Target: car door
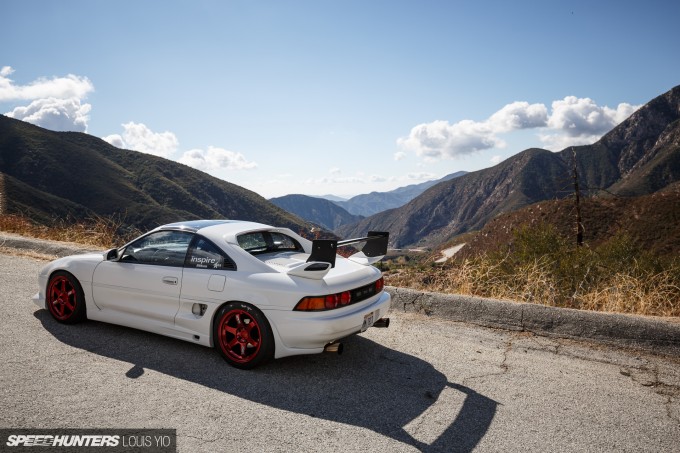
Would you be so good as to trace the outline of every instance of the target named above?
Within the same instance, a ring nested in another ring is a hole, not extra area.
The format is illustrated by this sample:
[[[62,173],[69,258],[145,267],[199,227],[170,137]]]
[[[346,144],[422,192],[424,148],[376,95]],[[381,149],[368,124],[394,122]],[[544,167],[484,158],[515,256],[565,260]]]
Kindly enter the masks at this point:
[[[195,304],[211,303],[217,306],[230,298],[226,295],[228,289],[228,280],[237,269],[236,263],[220,248],[209,240],[199,235],[196,235],[187,254],[183,274],[180,302],[180,310],[175,319],[176,326],[194,330],[200,330],[202,310],[199,310],[200,315],[197,320]]]
[[[118,259],[103,262],[97,266],[93,276],[93,296],[95,304],[104,312],[108,311],[122,323],[126,318],[133,322],[143,320],[172,325],[179,306],[179,298],[181,290],[183,266],[189,244],[193,237],[192,233],[180,231],[157,231],[138,239],[127,246],[119,255]]]

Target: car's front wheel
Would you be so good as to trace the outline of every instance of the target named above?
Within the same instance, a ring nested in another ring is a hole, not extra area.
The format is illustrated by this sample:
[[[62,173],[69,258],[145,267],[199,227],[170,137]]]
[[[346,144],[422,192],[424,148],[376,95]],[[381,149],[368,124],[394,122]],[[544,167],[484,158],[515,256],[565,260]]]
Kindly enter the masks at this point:
[[[51,276],[47,286],[46,301],[48,309],[53,318],[59,322],[67,324],[73,324],[85,320],[86,316],[86,311],[84,295],[82,288],[77,279],[69,273],[62,271],[58,271]]]
[[[213,336],[215,345],[226,361],[236,368],[245,369],[251,369],[266,362],[272,358],[274,353],[274,341],[270,325],[261,311],[251,305],[239,302],[230,302],[219,310],[215,319]]]

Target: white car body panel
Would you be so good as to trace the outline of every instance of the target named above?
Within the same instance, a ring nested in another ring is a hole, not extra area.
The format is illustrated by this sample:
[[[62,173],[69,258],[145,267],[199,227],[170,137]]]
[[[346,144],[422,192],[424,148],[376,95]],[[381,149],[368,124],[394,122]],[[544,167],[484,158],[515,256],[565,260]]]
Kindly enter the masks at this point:
[[[157,321],[165,322],[172,325],[179,308],[180,291],[182,283],[183,268],[143,264],[102,261],[95,269],[92,279],[92,287],[93,303],[103,312],[112,311]]]
[[[369,260],[359,257],[360,264],[338,256],[334,268],[319,272],[304,272],[313,243],[287,229],[249,222],[234,221],[205,227],[192,232],[208,239],[225,252],[236,265],[236,270],[168,266],[106,260],[106,252],[66,257],[51,262],[41,270],[39,277],[40,291],[32,299],[41,308],[46,308],[45,293],[50,275],[59,270],[70,272],[83,288],[88,319],[131,327],[208,346],[214,346],[212,335],[214,318],[219,308],[227,302],[238,301],[253,305],[264,314],[272,329],[275,347],[274,358],[322,352],[325,345],[361,331],[368,319],[375,321],[386,316],[390,305],[390,295],[383,291],[365,300],[332,310],[312,312],[293,311],[294,306],[304,297],[334,294],[370,285],[381,278],[381,271],[367,264]],[[305,252],[280,252],[253,256],[238,245],[238,234],[259,231],[280,232],[297,240]],[[195,314],[197,306],[203,309],[203,314]]]

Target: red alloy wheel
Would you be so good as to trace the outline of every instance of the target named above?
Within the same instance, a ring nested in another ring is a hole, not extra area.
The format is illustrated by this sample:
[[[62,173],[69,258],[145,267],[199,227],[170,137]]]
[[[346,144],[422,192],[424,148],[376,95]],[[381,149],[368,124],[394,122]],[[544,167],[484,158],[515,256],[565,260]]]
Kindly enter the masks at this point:
[[[65,321],[72,317],[80,302],[78,299],[78,290],[66,276],[62,275],[58,275],[51,279],[47,293],[47,303],[49,310],[55,319],[61,321]]]
[[[236,363],[241,364],[248,364],[258,356],[262,343],[262,330],[256,319],[252,315],[246,311],[241,309],[232,309],[225,314],[221,319],[218,326],[218,339],[221,350],[227,357]]]

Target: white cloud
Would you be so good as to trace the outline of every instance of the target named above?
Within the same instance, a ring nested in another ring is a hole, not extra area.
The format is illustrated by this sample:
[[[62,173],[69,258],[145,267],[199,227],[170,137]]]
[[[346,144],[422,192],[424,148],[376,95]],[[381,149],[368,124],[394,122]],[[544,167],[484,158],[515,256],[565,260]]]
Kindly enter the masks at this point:
[[[601,138],[601,135],[582,135],[574,136],[566,134],[539,134],[538,137],[541,142],[543,148],[553,151],[559,151],[571,146],[591,145]]]
[[[436,175],[431,173],[423,172],[419,172],[421,173],[411,173],[407,174],[407,179],[413,181],[429,181],[435,179],[436,179]]]
[[[31,100],[47,98],[68,99],[72,98],[81,99],[85,98],[90,92],[94,91],[94,87],[90,80],[86,77],[82,77],[70,74],[65,77],[40,78],[26,85],[15,85],[13,80],[8,77],[15,71],[9,66],[4,66],[0,71],[0,102]]]
[[[488,125],[483,122],[477,122],[466,120],[451,125],[448,121],[437,120],[433,122],[418,125],[413,128],[408,136],[398,139],[397,144],[402,147],[414,151],[419,156],[429,160],[435,160],[445,157],[454,157],[498,146],[502,146],[502,142],[494,136]]]
[[[542,104],[530,104],[527,102],[515,102],[505,106],[491,116],[487,121],[494,133],[509,132],[515,130],[534,128],[545,126],[548,120],[548,115],[547,108]]]
[[[548,121],[548,127],[557,133],[540,134],[539,137],[546,147],[553,150],[560,150],[567,147],[594,143],[603,135],[622,122],[640,107],[625,103],[621,103],[614,109],[604,106],[598,106],[591,98],[578,98],[574,96],[567,96],[563,100],[553,101],[552,106],[552,113]]]
[[[116,147],[135,150],[141,152],[166,158],[170,158],[174,154],[178,148],[179,142],[174,133],[166,131],[158,133],[154,132],[145,125],[141,123],[129,122],[121,125],[124,129],[123,135],[114,134],[102,138]]]
[[[405,152],[401,151],[394,153],[394,159],[395,161],[399,161],[405,159],[407,155]]]
[[[334,183],[344,184],[357,183],[365,183],[365,178],[361,177],[354,176],[350,176],[348,177],[341,177],[329,178],[329,182]]]
[[[491,163],[495,165],[503,161],[504,160],[501,155],[494,155],[490,160]]]
[[[366,182],[366,178],[362,176],[348,176],[344,177],[336,176],[330,176],[332,177],[312,178],[308,179],[303,183],[306,185],[338,184],[362,184]]]
[[[304,181],[304,185],[316,185],[339,184],[345,185],[348,184],[364,184],[368,181],[373,182],[381,182],[386,181],[386,179],[378,175],[367,176],[364,172],[358,171],[352,176],[342,176],[342,170],[338,167],[331,167],[328,172],[329,176],[325,176],[318,178],[310,178]]]
[[[552,113],[548,122],[550,128],[555,129],[572,136],[604,134],[632,114],[640,106],[635,106],[625,103],[619,104],[616,110],[606,106],[601,107],[589,98],[577,98],[573,96],[567,96],[563,100],[553,101],[552,106]]]
[[[91,109],[91,105],[83,102],[88,93],[94,91],[94,87],[87,77],[81,77],[70,74],[65,77],[41,78],[26,85],[17,85],[8,77],[15,71],[9,66],[5,66],[0,69],[0,102],[31,101],[29,105],[16,107],[5,115],[49,129],[59,131],[68,131],[87,132],[89,118],[88,114]]]
[[[184,153],[178,161],[179,162],[200,170],[208,172],[220,169],[237,170],[245,170],[257,168],[257,163],[247,160],[243,154],[211,146],[209,146],[207,150],[197,149],[190,150]]]
[[[35,100],[27,106],[23,106],[17,107],[10,112],[5,113],[7,116],[34,124],[44,128],[56,131],[66,131],[87,132],[87,127],[89,119],[88,113],[91,111],[91,105],[86,103],[81,103],[80,99],[74,98],[68,99],[47,98]]]
[[[126,146],[124,141],[121,135],[117,134],[113,134],[108,136],[102,137],[103,140],[114,146],[118,148],[124,149]]]
[[[168,131],[162,132],[154,132],[142,123],[129,122],[121,125],[124,130],[122,134],[113,134],[103,137],[105,141],[119,148],[129,149],[170,159],[178,150],[179,142],[174,133]],[[247,170],[257,168],[257,163],[247,160],[243,154],[209,145],[207,149],[192,149],[183,153],[177,161],[202,171],[209,172],[221,169],[234,170]]]
[[[441,158],[453,158],[492,148],[502,148],[506,144],[497,134],[523,129],[545,126],[547,119],[547,110],[543,104],[530,104],[526,102],[515,102],[505,106],[486,120],[480,122],[469,120],[464,120],[451,124],[447,121],[438,120],[413,127],[408,137],[399,138],[396,143],[404,148],[415,152],[418,156],[423,157],[427,160],[437,160]]]
[[[453,124],[447,121],[439,120],[418,125],[412,128],[408,136],[399,138],[396,143],[404,149],[412,151],[426,161],[434,161],[444,158],[455,158],[486,149],[502,148],[507,145],[500,135],[523,129],[537,129],[543,132],[537,135],[541,141],[551,149],[561,149],[570,145],[594,143],[604,134],[623,121],[640,107],[621,102],[615,110],[606,106],[599,106],[589,98],[578,98],[574,96],[567,96],[563,100],[553,101],[551,114],[544,104],[523,102],[518,101],[504,106],[484,121],[463,120]],[[404,152],[395,153],[395,159],[404,157]]]

